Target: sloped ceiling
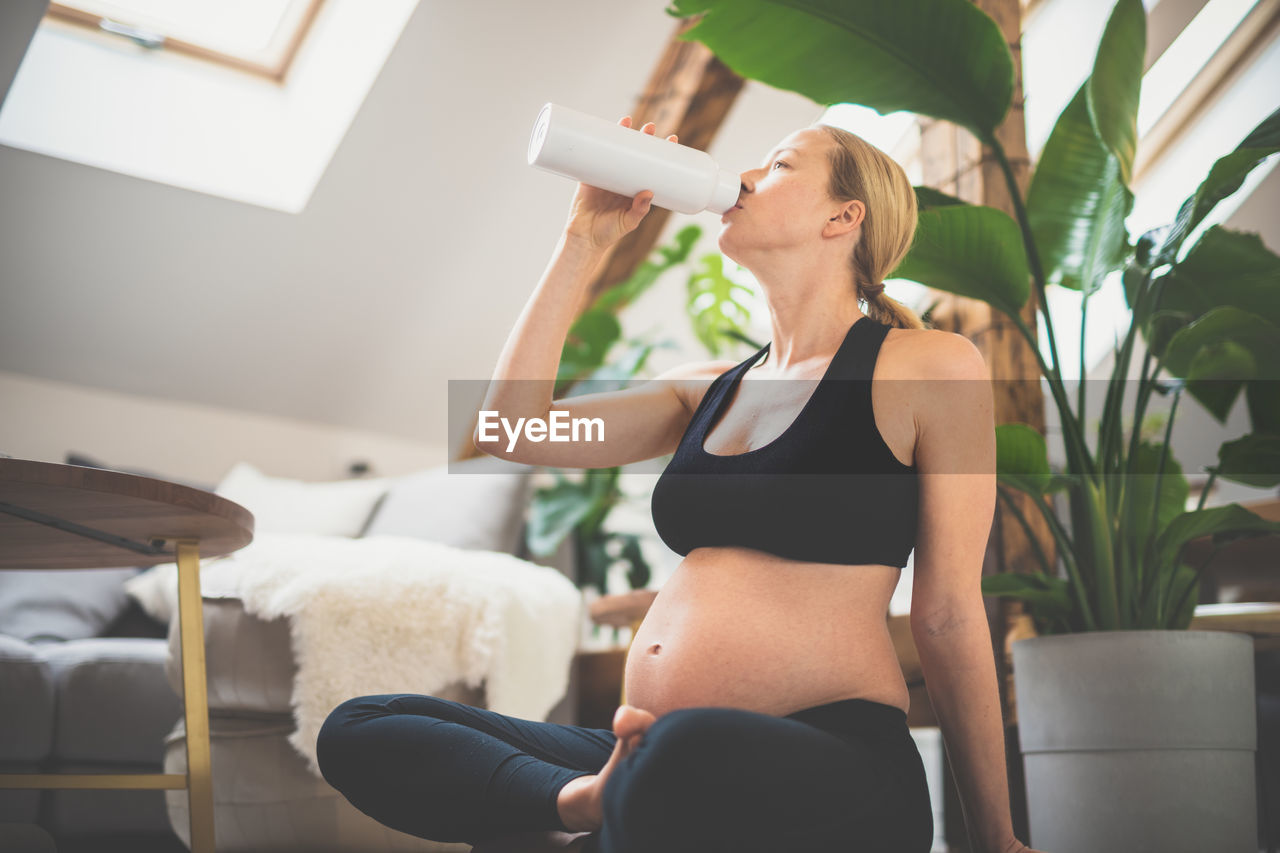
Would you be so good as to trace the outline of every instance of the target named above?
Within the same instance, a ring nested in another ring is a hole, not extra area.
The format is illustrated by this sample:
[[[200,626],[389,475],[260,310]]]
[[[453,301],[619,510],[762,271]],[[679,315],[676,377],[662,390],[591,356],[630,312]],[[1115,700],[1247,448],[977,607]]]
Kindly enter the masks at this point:
[[[0,146],[0,370],[116,391],[365,429],[444,445],[448,380],[487,380],[514,320],[541,274],[563,224],[573,184],[525,165],[527,136],[541,104],[554,101],[609,117],[628,113],[677,21],[664,13],[665,0],[466,3],[422,0],[304,212],[294,216]],[[819,117],[822,108],[794,95],[752,86],[741,98],[712,151],[728,168],[747,168],[789,131]],[[668,230],[689,222],[673,216]],[[714,239],[714,217],[704,230]]]

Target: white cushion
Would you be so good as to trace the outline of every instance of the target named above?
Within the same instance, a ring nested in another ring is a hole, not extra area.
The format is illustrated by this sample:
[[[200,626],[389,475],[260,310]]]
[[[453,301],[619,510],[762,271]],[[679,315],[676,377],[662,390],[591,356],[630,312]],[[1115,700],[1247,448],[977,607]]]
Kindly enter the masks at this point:
[[[241,462],[235,465],[216,488],[215,493],[244,507],[253,514],[255,536],[263,534],[310,534],[356,538],[361,534],[374,510],[393,481],[389,478],[324,482],[311,482],[268,476],[249,463]],[[137,601],[148,615],[162,622],[168,623],[176,606],[176,563],[166,563],[155,566],[124,583],[124,590]]]
[[[243,506],[255,516],[255,533],[294,533],[356,537],[360,535],[379,500],[387,491],[390,481],[386,479],[311,482],[267,476],[249,463],[241,462],[234,466],[215,490],[217,494]]]
[[[394,481],[365,532],[364,536],[408,536],[468,549],[495,551],[520,555],[521,535],[532,486],[532,466],[517,464],[487,455],[451,463],[399,478]]]

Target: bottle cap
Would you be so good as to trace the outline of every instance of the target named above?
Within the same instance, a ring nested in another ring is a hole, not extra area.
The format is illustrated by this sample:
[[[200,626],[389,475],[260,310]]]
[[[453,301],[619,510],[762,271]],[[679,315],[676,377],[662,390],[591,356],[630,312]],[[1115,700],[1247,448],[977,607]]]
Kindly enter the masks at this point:
[[[728,170],[720,169],[718,173],[716,185],[709,203],[706,209],[717,214],[723,214],[736,206],[740,195],[741,187],[741,180],[739,175]]]

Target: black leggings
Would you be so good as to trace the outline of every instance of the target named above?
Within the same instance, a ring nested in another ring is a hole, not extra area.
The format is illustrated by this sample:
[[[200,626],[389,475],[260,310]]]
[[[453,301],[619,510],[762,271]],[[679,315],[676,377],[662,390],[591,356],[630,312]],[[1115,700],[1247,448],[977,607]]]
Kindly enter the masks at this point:
[[[657,718],[633,753],[616,766],[604,790],[604,821],[596,842],[600,853],[839,851],[929,853],[934,826],[923,764],[900,708],[852,698],[806,709],[781,717],[725,707],[681,708]],[[613,731],[523,720],[428,695],[369,695],[345,702],[331,713],[318,736],[317,753],[322,776],[357,808],[387,826],[429,840],[474,843],[504,834],[565,829],[556,806],[557,794],[570,779],[600,771],[617,741]]]

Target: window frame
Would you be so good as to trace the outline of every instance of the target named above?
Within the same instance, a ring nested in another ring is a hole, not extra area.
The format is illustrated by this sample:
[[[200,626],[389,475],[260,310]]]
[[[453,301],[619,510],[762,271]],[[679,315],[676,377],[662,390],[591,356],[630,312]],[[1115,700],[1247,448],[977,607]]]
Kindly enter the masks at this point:
[[[324,0],[289,0],[292,5],[303,9],[292,32],[274,62],[257,56],[237,55],[220,51],[122,20],[106,17],[79,7],[72,2],[51,2],[45,17],[127,39],[145,47],[170,50],[267,78],[277,83],[283,83],[303,41],[316,19]],[[159,42],[151,42],[152,36]]]

